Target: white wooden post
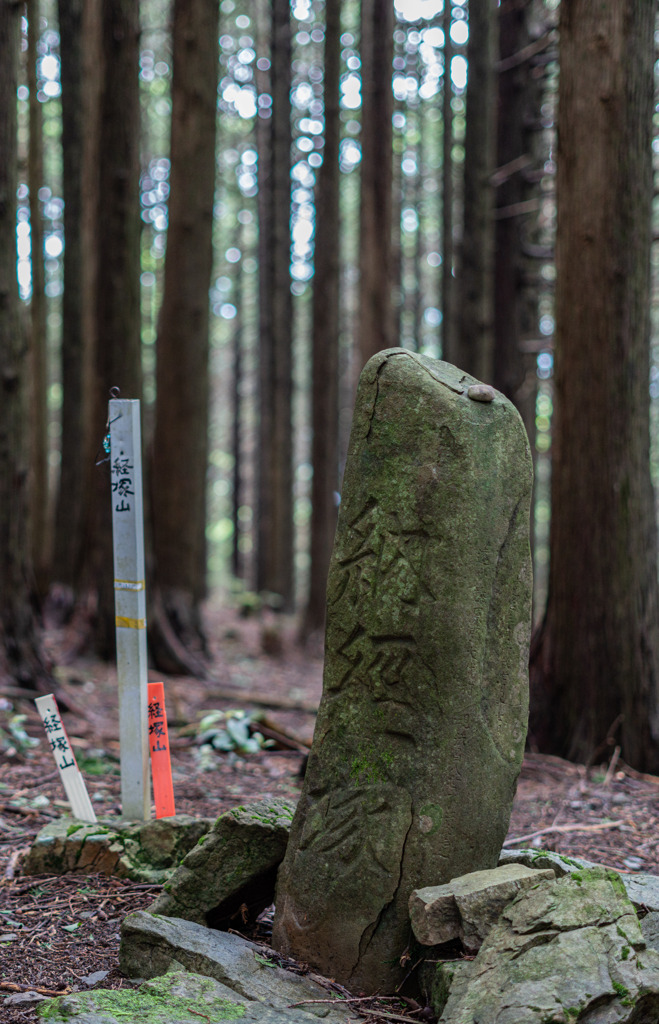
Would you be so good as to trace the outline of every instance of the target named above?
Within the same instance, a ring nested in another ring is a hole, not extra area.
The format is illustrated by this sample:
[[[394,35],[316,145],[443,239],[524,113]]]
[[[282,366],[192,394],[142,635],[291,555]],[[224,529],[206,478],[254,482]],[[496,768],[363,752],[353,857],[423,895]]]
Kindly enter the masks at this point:
[[[82,776],[80,772],[53,695],[51,694],[34,699],[44,727],[70,806],[73,817],[85,822],[96,823],[97,819]]]
[[[114,558],[114,577],[115,598],[122,814],[125,819],[145,820],[150,817],[150,791],[147,710],[146,600],[145,596],[140,415],[140,401],[113,399],[109,403],[111,482]]]

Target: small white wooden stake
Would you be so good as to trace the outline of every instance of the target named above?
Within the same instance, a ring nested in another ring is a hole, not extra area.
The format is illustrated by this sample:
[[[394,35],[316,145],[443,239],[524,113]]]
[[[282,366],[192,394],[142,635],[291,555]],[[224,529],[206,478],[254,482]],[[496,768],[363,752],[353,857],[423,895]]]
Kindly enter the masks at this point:
[[[43,724],[71,809],[72,817],[85,822],[96,823],[97,818],[93,808],[82,776],[79,770],[55,700],[52,694],[36,698],[35,703]]]
[[[111,486],[114,556],[114,572],[121,778],[122,816],[130,820],[147,820],[150,816],[150,791],[147,713],[147,665],[145,588],[140,416],[140,401],[113,399],[109,403]]]

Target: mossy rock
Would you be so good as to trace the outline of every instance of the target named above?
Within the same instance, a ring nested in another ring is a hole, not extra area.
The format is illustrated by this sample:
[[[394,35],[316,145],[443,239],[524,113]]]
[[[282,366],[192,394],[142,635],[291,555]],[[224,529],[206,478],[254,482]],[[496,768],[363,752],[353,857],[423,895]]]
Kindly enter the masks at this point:
[[[405,974],[399,960],[409,941],[408,899],[412,890],[496,865],[507,829],[526,736],[532,571],[529,546],[529,512],[533,467],[525,429],[512,403],[493,389],[472,390],[479,382],[449,364],[396,348],[375,355],[361,372],[329,578],[323,693],[304,785],[279,878],[273,944],[353,989],[393,993]]]
[[[246,913],[253,919],[266,907],[273,902],[277,870],[283,858],[288,840],[294,807],[290,802],[274,798],[266,798],[227,811],[218,818],[211,829],[187,855],[169,881],[166,889],[151,906],[151,912],[170,917],[176,917],[221,929],[244,924]]]
[[[106,990],[102,989],[55,998],[41,1005],[38,1010],[39,1018],[52,1024],[149,1024],[199,1024],[200,1018],[219,1023],[238,1021],[245,1024],[309,1024],[318,1019],[301,1009],[287,1010],[246,998],[227,986],[210,977],[178,970],[145,982],[137,989]]]
[[[23,869],[25,874],[62,874],[71,872],[86,873],[96,872],[117,877],[156,884],[164,883],[173,873],[183,857],[211,827],[213,819],[195,818],[186,814],[143,822],[124,822],[108,820],[95,824],[81,823],[66,817],[50,823],[40,830],[29,851]]]
[[[440,1000],[435,1006],[443,1024],[457,1024],[477,1020],[487,1024],[598,1024],[652,1024],[659,1019],[659,954],[646,947],[633,907],[626,895],[620,876],[606,868],[592,868],[557,879],[540,881],[537,886],[519,895],[504,911],[480,949],[465,979],[452,987],[445,1006]]]

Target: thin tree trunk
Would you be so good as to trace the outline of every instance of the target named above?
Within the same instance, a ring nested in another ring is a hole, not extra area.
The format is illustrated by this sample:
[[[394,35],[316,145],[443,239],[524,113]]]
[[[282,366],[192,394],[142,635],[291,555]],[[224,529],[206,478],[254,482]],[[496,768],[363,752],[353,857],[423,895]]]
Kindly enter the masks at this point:
[[[316,199],[316,230],[314,256],[312,351],[312,464],[313,468],[310,549],[310,577],[309,594],[303,626],[303,637],[323,627],[325,618],[327,573],[336,529],[338,478],[338,422],[340,230],[339,203],[339,153],[340,131],[339,87],[340,77],[340,0],[326,0],[324,83],[324,111],[325,125],[323,163],[319,172]]]
[[[231,420],[231,449],[233,457],[232,480],[232,512],[233,532],[231,565],[234,578],[241,581],[244,577],[244,567],[241,547],[240,510],[243,503],[243,420],[244,416],[243,403],[244,370],[243,357],[245,304],[244,299],[244,264],[245,230],[238,228],[236,232],[236,245],[241,253],[241,262],[235,278],[234,293],[234,300],[236,308],[236,318],[232,341],[232,382],[233,386]]]
[[[361,172],[359,266],[360,277],[358,330],[360,361],[359,371],[373,354],[394,344],[392,305],[392,186],[393,164],[392,129],[393,102],[392,79],[394,7],[390,0],[361,0],[362,153]]]
[[[454,193],[453,184],[454,166],[452,154],[453,144],[453,116],[452,103],[453,93],[450,68],[453,51],[450,35],[451,18],[451,3],[445,3],[442,18],[442,27],[444,35],[444,48],[443,53],[444,67],[442,101],[443,136],[442,141],[442,202],[441,225],[442,248],[441,291],[442,321],[441,337],[442,345],[442,358],[452,363],[456,363],[457,353],[457,346],[454,304],[454,285],[453,272],[454,256],[453,233],[453,213]]]
[[[16,231],[17,149],[16,97],[18,60],[20,49],[20,5],[9,0],[0,0],[0,174],[0,683],[14,683],[34,689],[52,683],[42,657],[29,597],[28,582],[30,572],[27,530],[27,495],[25,369],[26,349],[20,326],[16,269],[17,262]]]
[[[295,599],[292,465],[293,461],[292,426],[292,333],[293,325],[290,268],[291,49],[290,7],[287,0],[271,0],[271,73],[272,116],[268,123],[271,131],[261,133],[260,161],[265,158],[259,177],[260,289],[259,407],[260,411],[256,579],[257,590],[277,595],[283,609],[292,610]]]
[[[81,528],[84,516],[85,459],[89,449],[89,361],[83,325],[84,282],[89,271],[83,252],[83,145],[85,120],[83,82],[83,0],[58,0],[60,39],[62,103],[62,142],[65,251],[63,259],[64,288],[62,304],[61,383],[62,387],[61,442],[62,457],[56,503],[53,554],[53,581],[68,592],[58,596],[71,603],[81,560]],[[90,78],[85,75],[85,92],[90,88]]]
[[[493,354],[493,252],[494,248],[493,191],[491,180],[495,165],[495,130],[496,120],[494,67],[497,50],[497,10],[495,0],[470,0],[467,57],[469,68],[467,87],[464,177],[464,220],[459,287],[459,314],[457,360],[462,369],[489,383],[492,378]]]
[[[574,0],[561,6],[561,67],[558,122],[556,342],[549,593],[547,613],[532,656],[532,735],[541,749],[584,762],[606,753],[610,736],[620,743],[623,760],[642,771],[659,770],[659,600],[657,590],[657,540],[649,458],[649,279],[653,182],[651,158],[655,3],[649,0]]]
[[[32,291],[30,305],[30,440],[29,530],[31,555],[37,592],[42,598],[47,591],[49,568],[49,509],[47,410],[47,353],[44,254],[44,235],[39,190],[44,185],[43,168],[43,142],[41,105],[37,96],[37,72],[39,25],[39,0],[27,0],[28,30],[27,74],[29,94],[29,133],[28,170],[30,217]]]
[[[423,121],[423,103],[419,102],[416,111],[418,143],[416,149],[416,157],[417,165],[414,183],[415,206],[418,220],[415,241],[413,264],[413,279],[414,283],[413,304],[413,335],[415,351],[420,351],[422,346],[424,301],[423,286],[424,224],[424,172],[426,160],[425,147],[425,137]]]

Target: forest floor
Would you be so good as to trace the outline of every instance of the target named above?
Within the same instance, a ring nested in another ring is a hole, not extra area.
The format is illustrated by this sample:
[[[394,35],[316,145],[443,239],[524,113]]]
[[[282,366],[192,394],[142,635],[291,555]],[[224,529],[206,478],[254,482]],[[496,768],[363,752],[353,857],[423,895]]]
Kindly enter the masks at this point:
[[[177,813],[213,817],[239,803],[271,794],[296,799],[300,790],[305,746],[310,745],[322,683],[322,652],[319,641],[303,650],[296,644],[294,625],[241,617],[233,610],[215,608],[208,611],[207,622],[211,659],[209,680],[175,677],[166,678],[166,697]],[[0,755],[0,1001],[0,1021],[12,1024],[36,1021],[36,1002],[13,1002],[29,990],[45,998],[76,989],[129,986],[118,966],[119,928],[126,914],[148,906],[161,888],[98,875],[22,876],[21,861],[40,828],[67,811],[63,790],[33,702],[10,690],[7,696],[15,713],[25,714],[27,734],[42,741],[32,750]],[[659,875],[659,778],[639,774],[615,759],[588,768],[531,752],[524,759],[506,846],[534,846],[596,861],[622,872],[646,871]],[[72,639],[66,630],[49,630],[46,639],[63,690],[83,713],[62,715],[99,817],[118,817],[120,781],[115,672],[111,667],[89,658],[66,655]],[[196,724],[208,711],[230,709],[262,713],[264,728],[288,738],[277,747],[239,756],[234,753],[201,754]],[[363,1018],[374,1024],[391,1020],[391,1010],[403,1021],[425,1019],[413,1006],[387,1004],[388,1017],[376,1015],[386,1004],[363,1004]],[[0,711],[0,726],[6,727],[12,711],[7,707]],[[163,677],[150,671],[150,680]]]

